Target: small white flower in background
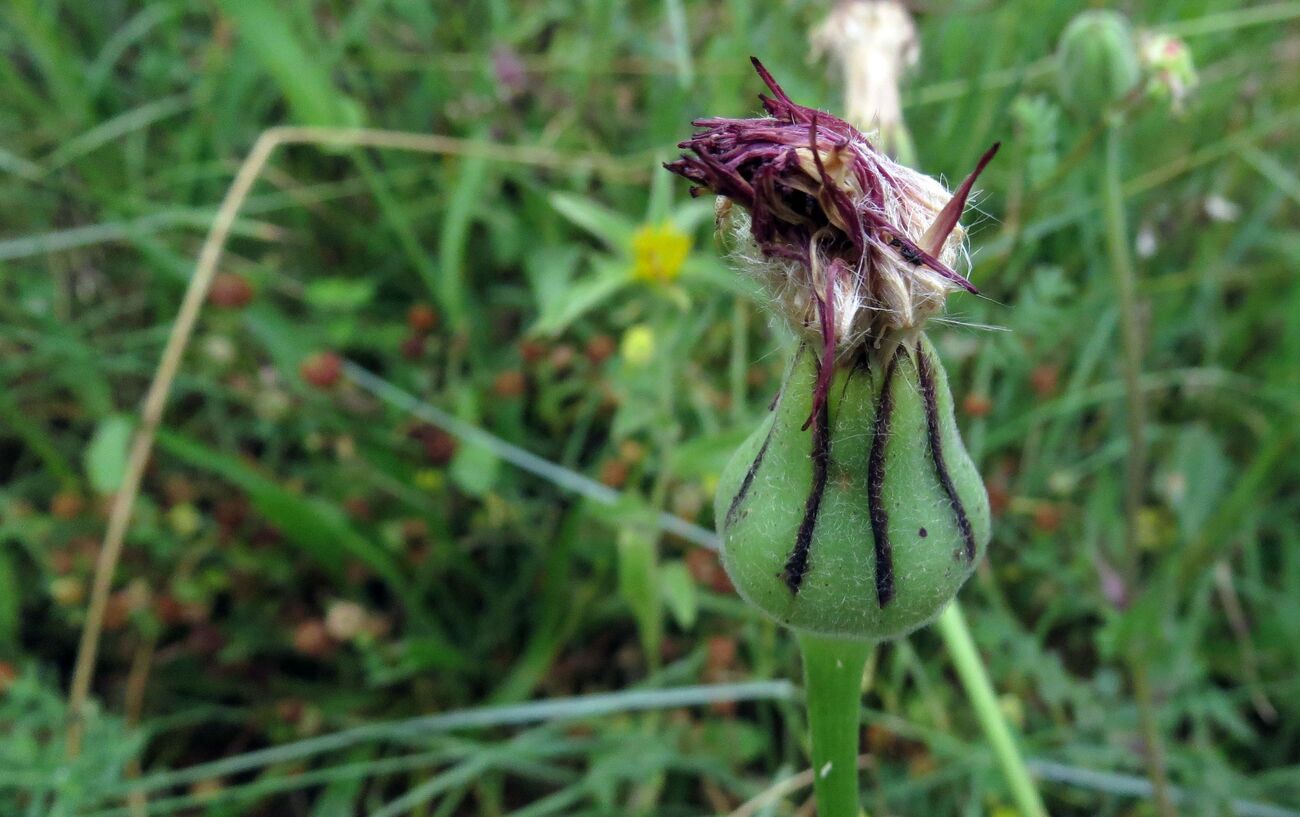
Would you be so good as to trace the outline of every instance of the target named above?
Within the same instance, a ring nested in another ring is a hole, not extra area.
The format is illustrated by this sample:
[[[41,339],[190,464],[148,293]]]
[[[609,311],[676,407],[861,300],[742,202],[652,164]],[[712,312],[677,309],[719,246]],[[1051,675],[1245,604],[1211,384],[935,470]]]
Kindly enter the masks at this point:
[[[1157,251],[1158,247],[1158,241],[1154,227],[1149,223],[1144,223],[1140,227],[1135,240],[1135,250],[1136,254],[1139,258],[1146,259],[1153,257]]]
[[[214,363],[220,366],[226,366],[234,361],[237,351],[234,343],[227,335],[214,334],[206,337],[203,342],[203,350],[207,357]]]
[[[1204,198],[1203,207],[1206,214],[1211,220],[1218,222],[1235,222],[1240,214],[1240,207],[1234,202],[1218,194],[1214,194]]]
[[[367,612],[362,606],[352,601],[341,600],[331,603],[325,618],[325,627],[330,636],[336,640],[342,642],[350,641],[362,632],[367,622]]]

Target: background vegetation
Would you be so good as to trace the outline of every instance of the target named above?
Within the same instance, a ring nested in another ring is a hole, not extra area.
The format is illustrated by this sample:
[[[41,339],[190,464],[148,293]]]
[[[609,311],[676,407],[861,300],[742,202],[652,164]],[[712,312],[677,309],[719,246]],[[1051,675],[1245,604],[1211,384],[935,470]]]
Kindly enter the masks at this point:
[[[750,115],[759,86],[746,57],[758,54],[800,102],[840,110],[836,72],[809,62],[806,32],[826,14],[825,2],[311,0],[143,3],[10,1],[0,11],[0,813],[79,814],[161,814],[725,814],[807,764],[794,643],[739,602],[694,529],[663,532],[657,511],[710,529],[712,481],[774,392],[788,339],[768,324],[760,295],[726,271],[711,238],[711,208],[658,168],[698,115]],[[991,141],[1004,141],[973,218],[974,278],[986,296],[954,298],[951,324],[934,330],[998,516],[991,557],[961,596],[978,644],[1055,814],[1147,814],[1137,708],[1123,656],[1139,638],[1181,813],[1274,814],[1300,811],[1300,468],[1293,454],[1300,411],[1300,141],[1300,6],[1191,1],[1125,4],[1135,24],[1185,36],[1201,78],[1181,115],[1153,103],[1135,110],[1123,138],[1123,192],[1141,308],[1151,467],[1139,517],[1137,573],[1121,581],[1125,436],[1118,319],[1098,200],[1105,158],[1095,129],[1061,111],[1051,53],[1076,6],[1019,1],[918,7],[923,53],[904,98],[922,169],[959,179]],[[365,126],[464,137],[439,155],[310,146],[281,147],[242,212],[175,388],[113,585],[81,757],[65,760],[66,693],[110,496],[119,487],[138,408],[216,207],[259,132],[280,123]],[[872,814],[1007,814],[1009,798],[938,639],[929,631],[877,650],[864,715]],[[448,435],[392,388],[619,493],[514,468],[487,444]],[[791,814],[803,793],[753,813]]]

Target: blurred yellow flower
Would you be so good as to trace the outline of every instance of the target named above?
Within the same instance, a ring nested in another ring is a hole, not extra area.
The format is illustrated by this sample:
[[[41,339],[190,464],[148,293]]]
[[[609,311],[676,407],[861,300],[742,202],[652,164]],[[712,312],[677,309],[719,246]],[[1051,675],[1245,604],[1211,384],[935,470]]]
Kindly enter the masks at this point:
[[[678,276],[691,248],[691,238],[669,223],[642,226],[633,234],[632,249],[634,261],[632,273],[634,278],[640,281],[659,283],[673,282]]]
[[[654,331],[650,326],[642,324],[631,327],[624,333],[620,345],[620,351],[623,358],[630,364],[634,366],[642,366],[650,362],[654,358],[656,345]]]
[[[188,502],[175,505],[167,513],[166,518],[173,531],[182,537],[189,537],[198,531],[202,525],[202,517],[193,504]]]
[[[414,476],[414,480],[416,487],[426,492],[440,490],[443,486],[444,482],[443,475],[435,469],[420,469]]]

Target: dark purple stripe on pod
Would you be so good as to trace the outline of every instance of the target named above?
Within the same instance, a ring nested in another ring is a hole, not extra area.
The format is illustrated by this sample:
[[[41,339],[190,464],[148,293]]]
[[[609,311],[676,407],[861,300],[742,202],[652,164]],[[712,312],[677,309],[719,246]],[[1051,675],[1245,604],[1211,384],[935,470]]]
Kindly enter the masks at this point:
[[[892,382],[901,352],[901,348],[892,358],[886,370],[877,403],[874,421],[873,438],[868,460],[868,507],[873,536],[875,564],[875,580],[878,605],[883,609],[892,599],[895,593],[891,545],[889,541],[888,514],[884,506],[882,495],[885,478],[887,446],[893,411]]]
[[[724,531],[732,526],[736,520],[741,504],[747,495],[766,454],[780,418],[774,418],[774,422],[770,428],[754,460],[746,472],[736,494],[729,505],[724,521]]]
[[[811,457],[813,471],[811,489],[806,501],[805,512],[798,531],[795,546],[787,560],[781,575],[793,595],[797,594],[808,571],[809,556],[820,507],[828,479],[830,454],[829,401],[823,401],[813,416]]]
[[[735,522],[742,502],[746,497],[771,443],[779,418],[774,418],[773,424],[766,435],[758,453],[746,472],[738,489],[729,506],[723,521],[723,531],[729,529]],[[786,378],[768,405],[768,412],[774,412],[784,395],[790,375],[788,372]],[[790,367],[790,372],[794,371],[805,348],[802,344],[797,351]]]
[[[957,493],[952,479],[946,465],[939,422],[935,384],[927,355],[924,349],[918,349],[917,359],[918,378],[926,416],[930,449],[938,478],[952,506],[958,528],[963,540],[967,562],[973,561],[976,554],[976,544],[974,533],[963,505]]]

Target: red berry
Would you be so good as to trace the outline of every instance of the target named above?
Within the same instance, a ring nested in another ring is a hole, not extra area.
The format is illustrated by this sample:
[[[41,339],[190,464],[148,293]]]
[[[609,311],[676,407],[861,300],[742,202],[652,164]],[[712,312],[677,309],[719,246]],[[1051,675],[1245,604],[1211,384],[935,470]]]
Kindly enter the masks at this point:
[[[517,398],[525,392],[527,385],[527,381],[523,373],[518,371],[508,371],[500,373],[493,381],[493,392],[498,396],[506,399]]]
[[[331,388],[339,381],[342,375],[342,360],[336,353],[328,351],[314,353],[301,363],[299,372],[302,379],[312,386],[323,389]]]
[[[627,481],[630,469],[624,461],[611,459],[606,461],[600,468],[599,481],[612,488],[622,488]]]
[[[992,406],[991,400],[985,395],[980,393],[970,393],[965,396],[962,406],[965,413],[970,416],[976,418],[986,417],[991,412]]]
[[[436,311],[430,306],[426,304],[415,304],[408,309],[407,320],[408,326],[412,332],[418,335],[428,334],[438,326],[439,317]]]
[[[416,428],[411,432],[411,436],[420,442],[430,463],[435,466],[443,466],[450,462],[455,454],[457,447],[457,440],[442,429],[431,424],[425,424]]]
[[[1059,369],[1053,364],[1044,364],[1036,367],[1030,372],[1030,383],[1032,389],[1038,397],[1043,398],[1049,397],[1056,391],[1059,378]]]
[[[402,356],[406,359],[411,360],[417,360],[423,356],[425,351],[425,338],[423,335],[415,334],[407,337],[403,340],[400,348]]]
[[[547,347],[542,341],[536,340],[525,340],[519,343],[519,349],[521,356],[526,363],[536,363],[546,356],[547,351]]]
[[[610,336],[606,334],[598,334],[589,339],[586,345],[585,353],[590,362],[594,365],[600,365],[612,356],[617,350],[616,341]]]
[[[55,517],[66,520],[77,518],[85,508],[85,503],[80,494],[72,491],[62,491],[52,498],[50,506],[50,513]]]
[[[237,309],[247,306],[253,299],[254,291],[250,283],[241,274],[229,272],[222,272],[215,275],[209,289],[208,300],[214,306],[222,308]]]

